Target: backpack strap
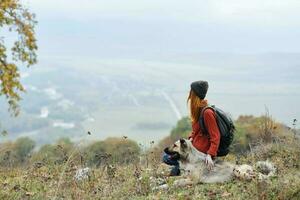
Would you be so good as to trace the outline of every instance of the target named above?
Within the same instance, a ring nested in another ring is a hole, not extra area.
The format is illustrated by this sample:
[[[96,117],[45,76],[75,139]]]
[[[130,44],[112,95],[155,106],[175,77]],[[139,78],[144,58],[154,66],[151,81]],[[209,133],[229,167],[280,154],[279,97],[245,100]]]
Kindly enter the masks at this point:
[[[204,111],[207,109],[211,109],[215,112],[214,106],[213,105],[209,105],[203,108],[202,109],[200,114],[199,121],[201,131],[209,137],[209,134],[205,125],[204,116]]]

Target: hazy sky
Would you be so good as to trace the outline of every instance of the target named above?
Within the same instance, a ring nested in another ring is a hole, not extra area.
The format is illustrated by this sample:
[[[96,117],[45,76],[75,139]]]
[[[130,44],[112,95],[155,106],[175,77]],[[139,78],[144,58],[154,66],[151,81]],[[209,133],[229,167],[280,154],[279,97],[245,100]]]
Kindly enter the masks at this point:
[[[192,0],[185,1],[169,0],[48,0],[22,0],[32,11],[36,13],[39,24],[37,28],[40,50],[40,56],[77,56],[123,57],[156,56],[162,54],[175,54],[201,52],[263,53],[268,52],[300,52],[300,1],[296,0]]]
[[[187,112],[185,99],[191,81],[202,79],[208,80],[211,86],[209,99],[232,113],[236,117],[241,114],[261,114],[267,105],[276,118],[289,124],[292,118],[298,118],[300,95],[299,75],[300,71],[300,0],[160,0],[21,0],[37,17],[38,24],[36,28],[39,49],[37,69],[48,67],[86,70],[81,73],[88,72],[107,76],[112,82],[118,77],[134,81],[142,79],[148,83],[158,83],[173,97],[183,113]],[[64,79],[64,74],[59,74],[59,78]],[[7,41],[13,41],[11,34]]]

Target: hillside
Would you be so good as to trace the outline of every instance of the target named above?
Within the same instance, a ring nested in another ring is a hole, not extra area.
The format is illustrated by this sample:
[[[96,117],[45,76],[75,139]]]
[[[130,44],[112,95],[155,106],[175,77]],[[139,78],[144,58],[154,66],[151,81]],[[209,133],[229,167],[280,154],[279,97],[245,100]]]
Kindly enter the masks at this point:
[[[241,116],[236,122],[238,129],[230,155],[226,156],[225,160],[233,163],[254,165],[255,161],[266,160],[273,162],[277,169],[277,175],[269,180],[261,181],[255,179],[248,181],[239,180],[235,179],[227,183],[219,184],[200,184],[183,188],[175,188],[171,185],[176,178],[167,176],[169,172],[169,167],[161,163],[161,148],[174,140],[178,133],[188,133],[189,127],[187,118],[180,120],[175,128],[171,131],[170,138],[163,140],[159,145],[149,141],[151,149],[147,149],[128,138],[112,138],[102,141],[94,142],[86,146],[74,144],[69,139],[62,139],[51,145],[45,145],[38,151],[32,152],[34,144],[30,139],[24,139],[9,143],[5,143],[0,150],[0,184],[3,188],[0,192],[0,199],[225,199],[298,199],[300,192],[300,141],[294,134],[294,129],[288,130],[285,125],[272,121],[272,133],[269,140],[259,127],[267,121],[272,120],[263,116],[259,117],[247,116]],[[74,178],[76,170],[87,166],[91,167],[91,171],[88,178],[78,181]],[[156,191],[151,188],[166,182],[172,186],[167,190]]]

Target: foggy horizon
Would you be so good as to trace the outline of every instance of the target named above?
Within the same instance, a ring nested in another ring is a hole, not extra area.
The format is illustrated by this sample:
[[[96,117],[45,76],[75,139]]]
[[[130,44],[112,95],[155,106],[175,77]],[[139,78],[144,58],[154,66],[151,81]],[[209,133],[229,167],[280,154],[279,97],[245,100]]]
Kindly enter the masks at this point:
[[[12,122],[8,119],[2,122],[3,128],[8,127],[14,130],[6,139],[14,139],[20,136],[38,136],[37,140],[44,144],[51,134],[51,139],[65,136],[79,138],[88,131],[92,131],[95,139],[103,139],[110,136],[127,136],[140,141],[159,140],[167,136],[180,117],[187,115],[186,99],[192,80],[207,80],[210,86],[207,98],[210,103],[222,108],[236,119],[240,115],[253,115],[258,116],[264,113],[267,106],[274,119],[289,126],[292,120],[299,116],[300,86],[299,82],[300,66],[299,24],[300,26],[299,2],[292,0],[282,2],[265,0],[261,1],[204,1],[179,2],[169,1],[114,1],[92,0],[82,5],[81,1],[23,0],[24,4],[35,14],[37,19],[36,34],[38,42],[38,64],[28,69],[23,67],[21,80],[28,92],[22,95],[23,99],[21,103],[22,114]],[[6,31],[1,30],[10,42],[15,38]],[[34,126],[23,129],[28,121],[34,121]],[[10,114],[3,108],[0,115],[6,117]],[[1,107],[5,108],[4,98],[0,100]]]

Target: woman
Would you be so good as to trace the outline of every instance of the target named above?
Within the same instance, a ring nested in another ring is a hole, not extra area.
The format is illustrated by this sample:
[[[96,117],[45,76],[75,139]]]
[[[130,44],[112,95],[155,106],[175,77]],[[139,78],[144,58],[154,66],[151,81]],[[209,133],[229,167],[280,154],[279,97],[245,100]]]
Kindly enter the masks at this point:
[[[213,159],[217,154],[218,149],[220,141],[220,134],[218,126],[216,121],[216,117],[214,111],[210,109],[205,109],[203,116],[206,129],[208,133],[205,133],[201,130],[199,122],[199,118],[201,114],[203,108],[204,108],[209,104],[205,98],[208,88],[208,81],[196,81],[191,84],[191,89],[187,101],[189,105],[190,111],[190,116],[192,124],[192,131],[189,137],[192,142],[193,146],[200,151],[207,154],[205,162],[209,170],[213,169],[214,164]],[[177,160],[170,155],[164,153],[163,160],[166,164],[174,166],[171,171],[170,175],[173,176],[180,175],[179,164]]]

